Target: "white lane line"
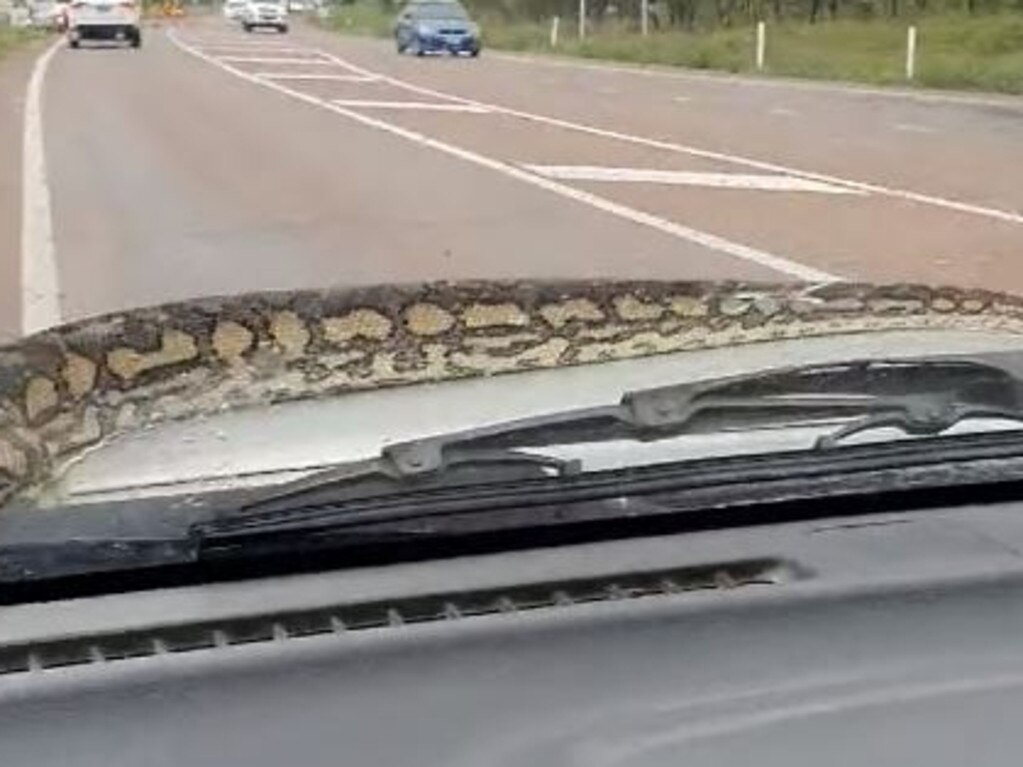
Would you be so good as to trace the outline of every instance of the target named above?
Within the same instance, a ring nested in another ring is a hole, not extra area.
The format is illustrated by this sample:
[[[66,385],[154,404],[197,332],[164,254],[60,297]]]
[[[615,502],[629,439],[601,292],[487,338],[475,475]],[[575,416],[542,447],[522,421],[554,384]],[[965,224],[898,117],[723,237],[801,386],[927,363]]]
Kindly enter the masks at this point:
[[[802,192],[863,195],[860,191],[832,185],[798,177],[773,174],[768,175],[678,171],[653,169],[592,166],[570,166],[526,165],[529,170],[549,178],[586,181],[643,183],[765,191]]]
[[[286,46],[270,45],[234,44],[198,44],[206,53],[212,53],[217,52],[213,55],[219,55],[220,51],[227,52],[235,51],[248,53],[257,52],[262,52],[288,54],[297,54],[308,53],[311,51],[306,48]]]
[[[526,65],[587,70],[600,72],[689,81],[705,82],[729,86],[784,89],[823,92],[838,95],[900,99],[922,103],[933,103],[954,105],[1000,107],[1023,110],[1023,103],[1014,96],[990,97],[932,91],[920,91],[895,88],[878,88],[845,83],[827,83],[779,77],[760,78],[735,74],[699,72],[688,70],[670,69],[666,66],[648,65],[627,65],[574,61],[559,58],[491,51],[489,57]]]
[[[692,97],[686,96],[675,96],[672,100],[677,103],[688,103],[692,101]]]
[[[360,68],[355,68],[322,51],[307,47],[297,47],[293,44],[238,40],[231,47],[238,47],[243,53],[232,54],[239,57],[236,63],[256,63],[264,58],[259,54],[275,54],[264,57],[269,64],[306,64],[317,67],[334,65],[354,75],[364,78],[355,82],[362,82],[379,79],[374,75],[368,74]],[[200,42],[195,38],[188,38],[187,44],[202,50],[208,55],[230,61],[231,54],[214,53],[205,49],[219,47],[214,44]],[[266,76],[268,72],[262,72],[260,76]],[[273,47],[280,44],[281,48]],[[299,58],[291,62],[292,58]]]
[[[733,154],[703,149],[673,142],[658,140],[510,108],[458,96],[419,86],[351,64],[327,52],[321,54],[354,71],[377,75],[380,80],[415,93],[484,107],[494,112],[541,124],[549,125],[585,134],[668,151],[689,156],[742,166],[757,170],[800,177],[880,195],[907,200],[917,203],[998,220],[1013,224],[1023,225],[1023,212],[989,207],[914,191],[854,180],[792,167]]]
[[[334,62],[324,60],[320,58],[284,57],[250,56],[242,55],[216,56],[222,61],[232,63],[288,64],[301,64],[319,66],[335,66]]]
[[[770,114],[777,116],[791,117],[797,115],[797,112],[791,109],[784,107],[775,107],[770,110]]]
[[[479,106],[456,103],[447,103],[404,101],[393,101],[350,99],[336,99],[331,102],[338,106],[348,108],[362,108],[400,110],[418,110],[475,113],[487,113],[491,110]]]
[[[936,133],[936,129],[916,124],[900,123],[894,126],[895,129],[901,132],[905,132],[921,134],[931,134]]]
[[[233,67],[182,42],[171,29],[166,32],[170,40],[181,49],[235,76],[277,91],[300,101],[332,111],[353,121],[461,159],[637,224],[649,227],[675,237],[779,272],[801,280],[824,283],[839,280],[837,276],[794,261],[743,245],[706,232],[699,231],[623,205],[524,170],[515,166],[342,107],[329,101],[288,87],[279,83],[259,79],[248,73]]]
[[[217,37],[194,37],[190,39],[192,43],[202,47],[222,45],[226,45],[242,47],[244,46],[261,47],[288,47],[293,45],[279,38],[254,39],[240,36],[236,37],[232,37],[216,36]]]
[[[378,78],[364,75],[320,73],[269,72],[253,72],[256,77],[275,80],[306,80],[329,81],[360,83],[372,82]]]
[[[50,62],[57,51],[64,43],[62,39],[57,41],[41,54],[35,63],[27,86],[24,109],[22,156],[21,296],[22,304],[22,332],[27,335],[61,324],[58,274],[52,226],[51,203],[44,144],[42,98],[45,76]]]

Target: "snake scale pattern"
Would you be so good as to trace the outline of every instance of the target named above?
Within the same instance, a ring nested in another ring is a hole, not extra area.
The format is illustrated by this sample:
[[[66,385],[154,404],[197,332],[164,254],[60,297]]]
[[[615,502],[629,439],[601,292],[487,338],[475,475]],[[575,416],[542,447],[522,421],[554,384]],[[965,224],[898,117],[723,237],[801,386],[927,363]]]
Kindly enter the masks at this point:
[[[497,282],[446,283],[323,291],[264,293],[180,303],[113,314],[42,332],[0,350],[0,505],[19,492],[48,480],[70,461],[113,437],[167,420],[207,415],[226,410],[394,385],[495,374],[785,338],[900,329],[968,329],[1023,334],[1023,299],[985,291],[903,285],[873,286],[840,283],[814,286],[692,282],[606,282]]]

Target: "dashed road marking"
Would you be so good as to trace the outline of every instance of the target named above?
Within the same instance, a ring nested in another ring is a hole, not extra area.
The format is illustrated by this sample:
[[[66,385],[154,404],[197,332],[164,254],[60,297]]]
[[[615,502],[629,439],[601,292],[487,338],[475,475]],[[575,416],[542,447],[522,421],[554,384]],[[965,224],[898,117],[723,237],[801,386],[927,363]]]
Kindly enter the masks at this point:
[[[216,49],[246,51],[272,51],[287,52],[308,49],[302,48],[297,48],[293,45],[271,42],[235,40],[231,41],[208,41],[194,40],[193,42],[204,50],[211,50]]]
[[[44,143],[42,96],[46,73],[51,60],[64,41],[58,40],[39,56],[34,65],[26,90],[23,125],[21,267],[22,332],[27,335],[61,324],[61,310],[59,296],[59,282],[52,226],[51,202]]]
[[[417,110],[476,113],[488,113],[490,110],[480,106],[466,104],[407,101],[393,101],[350,99],[336,99],[331,102],[338,106],[348,108],[361,108],[399,110]]]
[[[276,80],[308,80],[331,81],[359,83],[374,82],[377,78],[365,75],[320,73],[269,72],[255,72],[254,75],[260,78]]]
[[[335,66],[335,62],[324,60],[320,58],[251,56],[243,55],[231,55],[227,56],[216,56],[220,61],[231,63],[249,63],[272,64],[298,64],[318,66]]]
[[[926,126],[916,124],[900,123],[894,126],[897,131],[922,134],[932,134],[937,132],[936,129]]]
[[[796,192],[808,192],[845,195],[861,195],[865,193],[845,187],[832,185],[798,177],[773,174],[746,174],[680,171],[654,169],[589,166],[570,166],[526,165],[528,169],[545,177],[566,180],[609,182],[642,183],[765,191]]]
[[[256,45],[250,44],[210,44],[201,46],[205,52],[218,54],[219,56],[221,51],[227,53],[237,51],[250,53],[254,51],[261,52],[268,52],[286,54],[297,54],[308,53],[310,49],[304,48],[290,47],[264,44]]]
[[[348,62],[328,52],[320,51],[322,55],[353,71],[377,75],[380,80],[415,93],[484,107],[494,112],[541,124],[647,147],[661,149],[683,155],[737,165],[767,172],[785,174],[851,188],[864,192],[906,200],[917,203],[997,220],[1023,226],[1023,212],[994,208],[929,194],[810,171],[729,153],[703,149],[689,145],[649,138],[502,106],[491,103],[461,97],[416,85],[384,74],[376,73]]]
[[[273,90],[308,104],[320,107],[366,126],[461,159],[601,211],[689,242],[802,280],[813,282],[832,282],[840,278],[825,271],[733,241],[679,224],[535,174],[513,165],[346,108],[336,103],[289,87],[281,83],[257,78],[252,74],[236,68],[186,43],[172,30],[167,30],[167,36],[180,49],[232,75]]]
[[[686,96],[675,96],[672,100],[677,103],[688,103],[692,101],[692,97]]]
[[[791,117],[797,115],[797,112],[791,109],[784,107],[775,107],[770,110],[770,114],[777,116]]]

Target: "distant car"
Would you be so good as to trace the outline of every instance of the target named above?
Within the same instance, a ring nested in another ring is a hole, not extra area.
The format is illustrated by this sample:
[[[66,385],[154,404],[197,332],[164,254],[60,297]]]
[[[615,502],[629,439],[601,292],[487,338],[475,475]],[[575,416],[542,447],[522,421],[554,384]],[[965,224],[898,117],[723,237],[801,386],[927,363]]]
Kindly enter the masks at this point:
[[[140,6],[133,0],[73,0],[68,9],[67,16],[67,34],[70,47],[78,48],[81,41],[87,39],[124,40],[136,49],[141,46],[142,40],[140,23],[141,17]]]
[[[222,12],[224,18],[230,21],[236,21],[240,19],[249,0],[226,0],[223,5]]]
[[[457,55],[466,54],[474,57],[479,55],[481,48],[480,29],[470,18],[465,8],[456,2],[412,2],[403,9],[395,23],[394,32],[398,53],[408,52],[419,56],[435,52],[446,52]]]
[[[302,13],[306,11],[307,7],[305,0],[289,0],[288,5],[288,11],[292,13]]]
[[[288,31],[287,7],[283,0],[249,0],[242,11],[240,17],[242,27],[247,33],[259,28],[272,28],[283,34]]]

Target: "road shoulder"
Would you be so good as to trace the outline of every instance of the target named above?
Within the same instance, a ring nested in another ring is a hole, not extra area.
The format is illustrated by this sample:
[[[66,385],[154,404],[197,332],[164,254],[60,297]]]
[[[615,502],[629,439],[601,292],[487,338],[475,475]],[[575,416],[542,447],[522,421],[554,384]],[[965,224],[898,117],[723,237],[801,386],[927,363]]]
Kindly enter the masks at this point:
[[[23,112],[26,88],[35,60],[51,41],[40,40],[7,55],[0,62],[0,344],[19,337],[21,328],[20,281],[21,188]]]

